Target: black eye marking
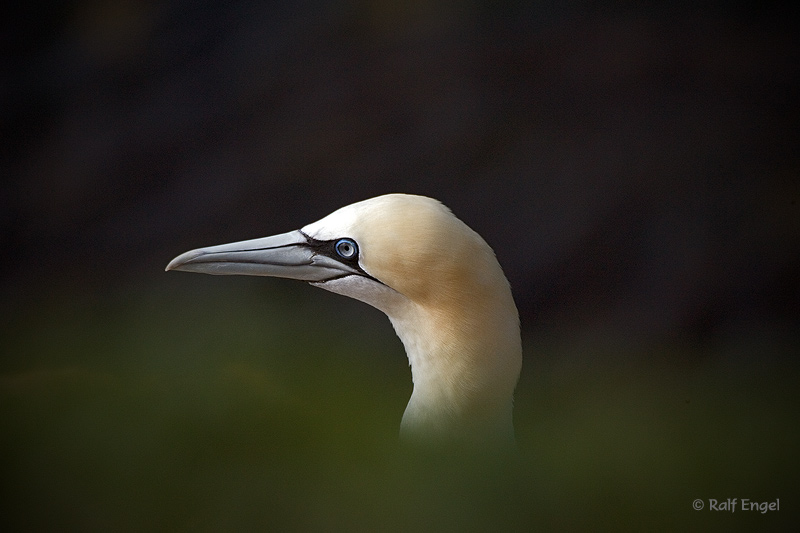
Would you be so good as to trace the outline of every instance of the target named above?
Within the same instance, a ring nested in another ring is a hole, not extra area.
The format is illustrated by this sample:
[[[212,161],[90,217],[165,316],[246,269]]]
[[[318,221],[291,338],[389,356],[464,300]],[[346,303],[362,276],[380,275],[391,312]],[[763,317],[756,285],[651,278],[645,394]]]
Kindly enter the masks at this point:
[[[351,238],[341,238],[334,240],[319,240],[302,233],[308,241],[306,245],[315,251],[315,253],[329,257],[345,264],[358,271],[360,275],[383,285],[383,283],[366,272],[359,263],[359,247],[355,240]],[[345,277],[352,274],[344,274],[339,277]]]
[[[359,255],[359,247],[353,238],[341,238],[334,240],[320,240],[304,235],[308,241],[307,245],[317,253],[331,258],[341,262],[362,271],[358,263]]]
[[[348,238],[344,238],[339,240],[335,243],[334,248],[337,254],[344,259],[349,260],[354,259],[358,254],[358,248],[356,242]]]

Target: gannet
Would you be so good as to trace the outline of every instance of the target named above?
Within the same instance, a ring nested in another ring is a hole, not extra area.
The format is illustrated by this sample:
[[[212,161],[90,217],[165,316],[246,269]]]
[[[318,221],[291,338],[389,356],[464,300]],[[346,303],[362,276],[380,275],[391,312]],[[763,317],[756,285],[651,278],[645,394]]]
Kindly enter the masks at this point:
[[[400,424],[401,440],[417,443],[513,443],[512,403],[514,390],[521,370],[522,354],[518,312],[506,277],[489,245],[439,201],[419,195],[387,194],[342,207],[325,217],[298,230],[272,236],[192,250],[175,257],[165,269],[211,274],[265,276],[295,279],[369,304],[387,314],[406,351],[412,374],[413,390]]]

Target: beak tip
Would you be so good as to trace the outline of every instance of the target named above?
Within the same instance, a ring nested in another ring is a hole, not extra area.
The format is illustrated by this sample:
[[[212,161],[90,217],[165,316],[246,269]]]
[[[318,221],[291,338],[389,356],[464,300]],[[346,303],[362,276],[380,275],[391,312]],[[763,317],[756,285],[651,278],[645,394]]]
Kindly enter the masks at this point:
[[[196,250],[192,250],[192,251],[184,253],[172,259],[166,267],[164,271],[180,270],[182,266],[183,266],[199,255],[202,255]]]

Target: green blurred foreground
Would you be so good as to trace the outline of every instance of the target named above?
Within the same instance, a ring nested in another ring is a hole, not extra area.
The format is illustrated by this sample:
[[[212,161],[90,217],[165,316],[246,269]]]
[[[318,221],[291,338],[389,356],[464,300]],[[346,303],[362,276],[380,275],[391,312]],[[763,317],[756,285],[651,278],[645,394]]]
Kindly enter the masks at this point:
[[[69,291],[47,296],[5,318],[2,328],[4,354],[0,376],[0,420],[2,427],[3,530],[176,531],[318,530],[323,531],[484,531],[601,529],[675,530],[679,528],[731,530],[772,529],[798,523],[797,365],[790,365],[794,339],[765,329],[701,350],[562,335],[526,341],[526,359],[515,405],[520,458],[503,462],[471,457],[422,456],[396,449],[396,433],[412,384],[401,344],[383,315],[359,303],[290,282],[174,276],[170,283],[114,295],[89,296]],[[709,511],[709,499],[780,500],[780,512]],[[691,507],[699,497],[705,509]]]

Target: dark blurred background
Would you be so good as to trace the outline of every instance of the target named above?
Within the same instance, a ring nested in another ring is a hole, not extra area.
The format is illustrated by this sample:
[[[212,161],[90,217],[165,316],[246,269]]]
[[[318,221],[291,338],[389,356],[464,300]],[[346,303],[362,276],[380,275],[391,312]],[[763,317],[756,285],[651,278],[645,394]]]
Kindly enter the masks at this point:
[[[480,529],[502,515],[511,527],[613,524],[658,524],[664,517],[706,527],[768,526],[791,516],[788,501],[798,470],[796,404],[800,250],[798,126],[799,57],[792,7],[760,2],[300,2],[155,2],[126,0],[30,3],[10,8],[2,23],[2,192],[0,203],[2,345],[3,482],[17,527],[133,528],[376,525],[384,515],[406,518],[397,523]],[[343,205],[387,192],[419,193],[440,199],[491,244],[511,281],[521,318],[527,359],[517,396],[517,427],[526,462],[513,486],[541,492],[507,501],[511,511],[474,517],[474,500],[441,501],[453,514],[420,504],[411,518],[393,504],[404,486],[399,468],[381,479],[359,453],[395,429],[411,387],[403,352],[385,318],[359,304],[291,282],[164,274],[166,262],[187,249],[298,229]],[[731,518],[690,509],[693,498],[784,498],[780,513]],[[372,511],[350,507],[369,493]]]

